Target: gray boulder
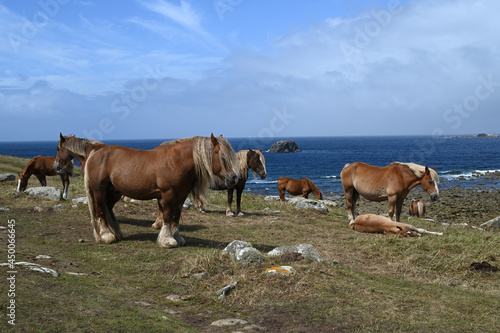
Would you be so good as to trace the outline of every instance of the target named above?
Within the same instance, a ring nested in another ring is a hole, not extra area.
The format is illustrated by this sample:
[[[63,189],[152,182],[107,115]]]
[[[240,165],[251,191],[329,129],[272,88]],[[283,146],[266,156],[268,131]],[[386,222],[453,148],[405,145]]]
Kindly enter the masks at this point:
[[[302,200],[294,207],[297,209],[314,209],[319,210],[324,212],[328,212],[328,209],[325,204],[319,201],[313,200]]]
[[[35,187],[29,188],[24,192],[28,194],[28,195],[32,197],[45,198],[56,200],[61,200],[62,196],[62,191],[54,187],[50,187],[46,186],[48,187]]]
[[[9,181],[14,181],[16,180],[16,176],[13,174],[6,173],[4,174],[0,174],[0,182]]]
[[[263,263],[264,259],[261,253],[256,249],[251,245],[253,244],[243,241],[235,240],[228,245],[223,251],[224,255],[225,254],[231,255],[237,261],[241,263],[256,264]]]
[[[296,143],[293,141],[283,140],[273,144],[269,150],[269,152],[282,153],[295,152],[299,152],[301,151],[298,147]]]
[[[84,196],[86,197],[82,197],[76,198],[72,200],[73,204],[77,204],[80,203],[84,204],[88,204],[88,197]]]
[[[323,260],[313,245],[309,244],[297,244],[299,245],[282,246],[274,249],[267,254],[272,257],[277,256],[283,255],[283,254],[292,252],[293,253],[297,253],[308,259],[318,262],[322,262]]]

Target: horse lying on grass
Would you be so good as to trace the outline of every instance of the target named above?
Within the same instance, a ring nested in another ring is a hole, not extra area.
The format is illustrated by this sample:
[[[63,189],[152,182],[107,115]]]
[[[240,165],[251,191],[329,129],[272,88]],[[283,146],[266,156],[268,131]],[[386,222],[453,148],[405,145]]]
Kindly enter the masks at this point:
[[[395,222],[388,218],[383,216],[373,214],[359,215],[353,222],[350,222],[349,226],[354,230],[361,232],[372,233],[382,233],[386,235],[403,236],[420,236],[425,233],[429,234],[442,235],[444,234],[440,232],[434,232],[425,230],[406,223]]]
[[[25,191],[27,187],[29,178],[34,174],[44,188],[47,185],[46,176],[53,176],[60,175],[63,186],[63,199],[68,199],[69,195],[69,186],[70,182],[69,177],[73,175],[73,170],[74,166],[71,160],[64,168],[56,169],[53,167],[56,156],[36,156],[27,163],[22,173],[18,173],[18,184],[17,191],[20,192]]]
[[[278,190],[281,203],[285,201],[285,190],[289,192],[292,195],[298,195],[302,194],[303,197],[307,199],[311,191],[315,196],[317,200],[323,200],[322,194],[316,185],[308,178],[304,178],[299,180],[286,177],[280,177],[278,180]]]

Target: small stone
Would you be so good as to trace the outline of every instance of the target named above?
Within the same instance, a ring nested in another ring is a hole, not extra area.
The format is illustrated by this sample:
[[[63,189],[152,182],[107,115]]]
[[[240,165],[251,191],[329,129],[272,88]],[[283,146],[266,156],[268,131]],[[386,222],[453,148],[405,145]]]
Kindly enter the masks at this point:
[[[232,318],[228,318],[230,319],[223,319],[215,321],[211,323],[211,326],[222,327],[226,326],[245,325],[249,322],[246,321],[241,319]]]
[[[297,274],[297,272],[293,267],[289,266],[277,266],[279,267],[274,267],[266,269],[266,273],[269,274],[273,274],[287,276],[293,275]]]
[[[48,255],[38,255],[37,254],[36,259],[51,259],[52,257]]]

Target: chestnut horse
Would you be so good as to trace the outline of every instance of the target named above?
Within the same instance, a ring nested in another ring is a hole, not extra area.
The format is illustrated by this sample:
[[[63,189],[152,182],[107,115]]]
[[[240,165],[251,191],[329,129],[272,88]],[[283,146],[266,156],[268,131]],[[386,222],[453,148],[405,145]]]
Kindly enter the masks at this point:
[[[439,199],[439,192],[437,184],[439,180],[436,170],[413,163],[405,163],[395,162],[385,167],[379,167],[359,162],[347,164],[340,173],[343,188],[345,195],[348,217],[350,222],[354,221],[356,202],[360,195],[366,199],[372,201],[388,201],[389,205],[389,217],[392,219],[396,209],[396,221],[399,222],[402,208],[404,200],[411,189],[419,185],[430,195],[431,201],[435,201]]]
[[[411,216],[415,216],[420,218],[424,218],[425,217],[426,209],[425,204],[423,201],[419,200],[413,200],[410,202],[409,211],[409,215]]]
[[[372,233],[382,233],[387,235],[404,236],[420,236],[425,233],[429,234],[442,235],[442,232],[434,232],[425,230],[406,223],[394,222],[390,219],[386,217],[373,214],[359,215],[353,222],[350,222],[349,226],[354,230],[361,232]]]
[[[226,216],[231,217],[235,215],[232,211],[233,193],[235,189],[237,194],[236,203],[237,203],[236,212],[236,216],[242,216],[244,215],[241,209],[241,198],[246,182],[248,179],[248,174],[249,170],[252,170],[258,174],[261,179],[265,179],[267,175],[265,164],[265,159],[261,150],[254,150],[251,149],[247,150],[242,150],[237,153],[239,164],[239,181],[233,186],[229,188],[222,182],[217,180],[215,184],[210,188],[213,190],[227,190],[228,195],[227,198],[227,202]],[[194,198],[195,202],[195,206],[204,212],[205,209],[201,203],[200,204],[196,195]]]
[[[68,165],[73,163],[72,161],[74,157],[82,166],[81,171],[84,176],[85,162],[91,151],[100,149],[106,145],[101,142],[88,139],[84,139],[75,137],[74,135],[70,136],[64,136],[60,132],[60,139],[58,143],[57,150],[57,154],[54,162],[53,167],[56,171],[64,169]]]
[[[217,177],[224,181],[227,186],[232,186],[238,181],[238,165],[236,154],[228,142],[220,138],[215,138],[212,133],[211,138],[197,137],[167,142],[151,150],[143,150],[111,145],[92,151],[85,164],[85,185],[89,203],[89,208],[96,241],[108,244],[121,240],[123,236],[113,211],[114,204],[124,195],[134,199],[145,200],[157,199],[159,207],[163,213],[163,222],[157,241],[160,246],[167,248],[181,246],[186,242],[179,234],[178,226],[183,204],[189,193],[193,191],[204,202],[207,188]]]
[[[46,176],[54,176],[58,174],[60,175],[63,186],[63,199],[68,199],[69,195],[69,186],[70,182],[69,177],[73,175],[73,168],[74,166],[72,162],[66,164],[65,167],[57,170],[53,167],[56,156],[36,156],[27,163],[22,173],[23,174],[18,173],[18,184],[17,191],[20,192],[26,190],[29,178],[34,174],[37,178],[42,186],[47,186]]]
[[[298,180],[286,177],[280,177],[278,180],[278,190],[281,203],[285,201],[285,190],[289,192],[292,195],[298,195],[302,194],[303,197],[307,199],[311,191],[315,196],[319,200],[323,199],[322,194],[316,185],[309,179],[305,178]]]

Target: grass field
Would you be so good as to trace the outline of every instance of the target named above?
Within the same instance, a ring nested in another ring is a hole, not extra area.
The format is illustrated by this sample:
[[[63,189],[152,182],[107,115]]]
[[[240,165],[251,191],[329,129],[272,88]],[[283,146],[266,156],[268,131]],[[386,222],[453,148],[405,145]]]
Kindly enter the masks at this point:
[[[471,270],[470,263],[486,261],[500,267],[500,232],[442,225],[414,218],[411,223],[430,230],[444,232],[444,236],[425,235],[419,238],[397,238],[380,235],[358,233],[348,228],[345,208],[330,208],[328,213],[295,209],[291,204],[264,201],[262,196],[246,194],[243,199],[244,217],[230,218],[225,217],[225,193],[211,193],[207,213],[201,213],[192,208],[182,213],[180,234],[187,240],[186,246],[175,249],[162,249],[155,243],[158,232],[150,227],[156,217],[156,202],[118,202],[115,211],[124,233],[124,241],[109,245],[95,244],[87,205],[32,198],[15,191],[16,182],[2,182],[0,186],[0,207],[8,207],[10,211],[0,211],[0,226],[7,227],[8,221],[15,220],[16,261],[33,262],[54,269],[61,274],[57,277],[16,266],[15,297],[9,297],[9,283],[0,284],[1,332],[12,329],[7,316],[10,299],[15,299],[15,329],[24,332],[282,332],[498,332],[500,320],[500,274]],[[304,259],[288,263],[282,257],[266,258],[263,265],[242,265],[222,254],[222,249],[233,240],[245,240],[264,253],[278,246],[307,243],[315,246],[324,261],[319,263]],[[0,173],[21,171],[27,160],[0,155]],[[265,268],[284,264],[293,266],[299,274],[288,277],[265,275]],[[70,186],[70,198],[84,196],[83,178],[77,170]],[[9,229],[1,229],[0,262],[7,262]],[[247,325],[216,327],[210,323],[225,318],[245,319]],[[234,281],[239,283],[223,301],[218,299],[216,291]],[[61,187],[59,177],[48,179],[49,186]],[[1,267],[0,272],[6,282],[8,267]],[[33,176],[28,187],[40,186]],[[51,257],[36,259],[40,254]]]

